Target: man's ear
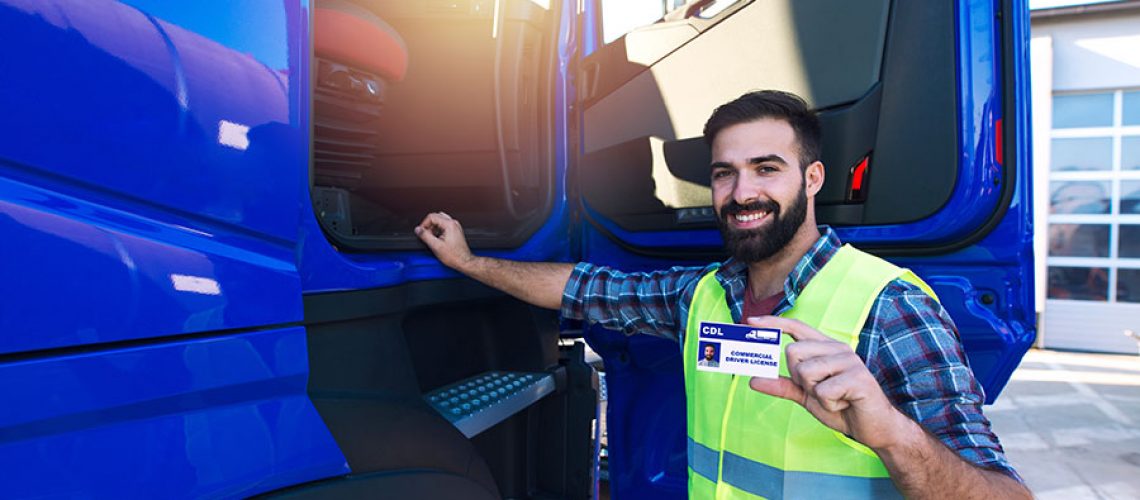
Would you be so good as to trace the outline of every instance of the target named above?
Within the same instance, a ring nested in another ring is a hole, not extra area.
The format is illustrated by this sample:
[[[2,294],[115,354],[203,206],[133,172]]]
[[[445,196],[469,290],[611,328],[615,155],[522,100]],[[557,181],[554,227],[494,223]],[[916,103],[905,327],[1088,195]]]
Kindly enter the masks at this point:
[[[825,178],[825,171],[824,166],[821,161],[816,161],[807,166],[804,173],[805,179],[805,188],[807,196],[812,197],[816,195],[822,188]]]

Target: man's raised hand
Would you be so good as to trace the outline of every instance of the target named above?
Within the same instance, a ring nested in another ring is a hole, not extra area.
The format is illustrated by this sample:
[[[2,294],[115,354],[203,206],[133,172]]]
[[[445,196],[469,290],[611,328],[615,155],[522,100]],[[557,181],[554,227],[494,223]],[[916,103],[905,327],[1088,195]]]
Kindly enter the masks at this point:
[[[752,378],[749,385],[753,390],[797,402],[828,427],[850,436],[868,447],[879,449],[896,444],[899,439],[913,431],[914,422],[895,409],[863,362],[849,346],[828,337],[800,321],[772,316],[748,318],[747,323],[755,327],[776,328],[796,340],[786,347],[786,363],[790,377],[781,377],[776,379]]]
[[[454,269],[463,271],[463,266],[471,260],[473,256],[466,241],[463,230],[459,222],[443,212],[434,212],[427,215],[419,225],[415,227],[414,232],[429,248],[443,264]]]

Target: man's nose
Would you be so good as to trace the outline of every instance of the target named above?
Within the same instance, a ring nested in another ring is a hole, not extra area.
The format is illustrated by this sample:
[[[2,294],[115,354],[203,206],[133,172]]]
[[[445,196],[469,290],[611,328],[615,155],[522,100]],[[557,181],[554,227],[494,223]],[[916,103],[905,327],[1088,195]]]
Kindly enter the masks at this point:
[[[734,187],[733,196],[734,200],[737,204],[744,205],[757,201],[759,198],[759,187],[749,176],[743,175],[738,178]]]

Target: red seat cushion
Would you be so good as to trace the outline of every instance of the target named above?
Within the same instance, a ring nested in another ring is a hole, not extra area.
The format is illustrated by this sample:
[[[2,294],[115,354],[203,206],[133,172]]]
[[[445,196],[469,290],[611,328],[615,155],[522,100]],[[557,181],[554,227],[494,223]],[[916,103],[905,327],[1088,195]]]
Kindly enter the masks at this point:
[[[378,18],[367,19],[345,12],[328,8],[316,7],[314,13],[314,37],[315,51],[317,55],[375,73],[390,81],[401,81],[406,73],[408,62],[408,53],[402,37],[388,25]]]

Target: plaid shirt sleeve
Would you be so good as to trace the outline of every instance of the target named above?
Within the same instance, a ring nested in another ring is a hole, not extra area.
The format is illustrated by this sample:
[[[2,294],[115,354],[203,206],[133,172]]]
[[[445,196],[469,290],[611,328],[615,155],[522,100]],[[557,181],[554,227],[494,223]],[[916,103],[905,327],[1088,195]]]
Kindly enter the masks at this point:
[[[956,328],[943,306],[915,286],[896,279],[879,295],[863,333],[867,351],[859,353],[867,360],[868,367],[895,406],[919,423],[929,432],[967,461],[980,467],[999,471],[1019,480],[1019,476],[1009,464],[999,442],[982,410],[984,399],[983,390],[974,377],[960,344]]]
[[[668,270],[643,273],[626,273],[609,268],[580,262],[574,269],[563,293],[561,313],[564,318],[582,320],[592,324],[597,323],[609,329],[620,330],[627,334],[642,333],[678,340],[684,326],[681,322],[681,305],[691,294],[696,282],[716,265],[704,267],[675,267]]]

